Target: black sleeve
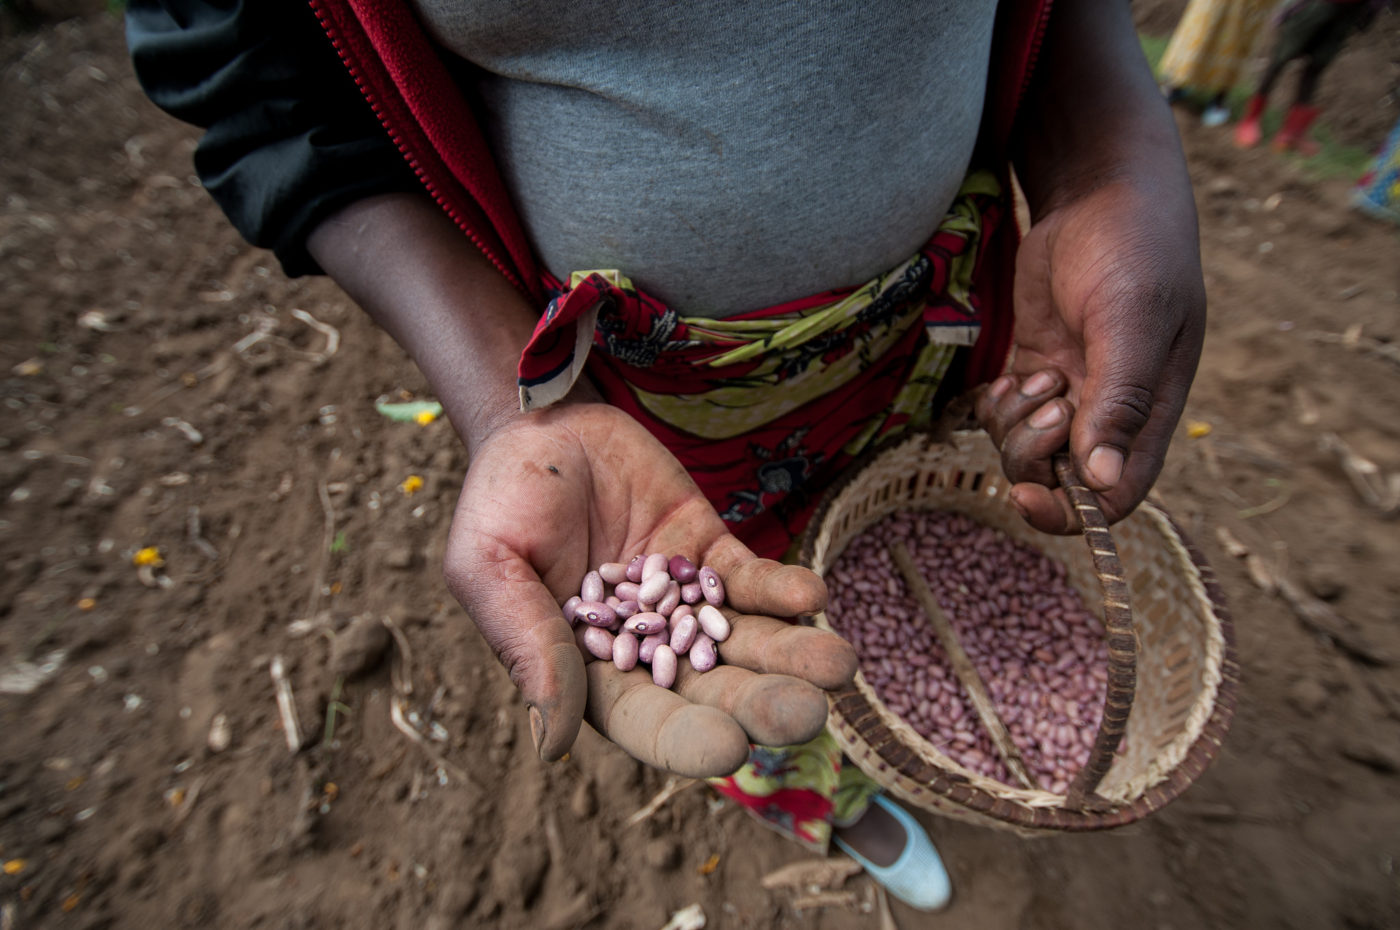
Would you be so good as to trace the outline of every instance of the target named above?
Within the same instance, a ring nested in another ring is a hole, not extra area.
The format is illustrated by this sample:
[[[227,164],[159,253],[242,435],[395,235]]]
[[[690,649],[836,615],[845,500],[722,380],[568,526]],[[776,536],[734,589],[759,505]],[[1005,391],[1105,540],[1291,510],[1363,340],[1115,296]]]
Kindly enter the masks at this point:
[[[305,248],[306,239],[321,220],[342,207],[374,194],[421,189],[416,177],[371,110],[305,0],[129,0],[126,16],[127,40],[138,80],[150,99],[175,117],[207,129],[195,153],[195,168],[204,185],[242,235],[253,244],[273,250],[289,276],[321,272]]]

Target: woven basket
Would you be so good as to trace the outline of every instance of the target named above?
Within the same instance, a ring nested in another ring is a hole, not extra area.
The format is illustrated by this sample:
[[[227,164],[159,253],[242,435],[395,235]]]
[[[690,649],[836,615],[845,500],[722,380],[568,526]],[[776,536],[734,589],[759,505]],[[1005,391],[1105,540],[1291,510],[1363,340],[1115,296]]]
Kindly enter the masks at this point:
[[[964,768],[925,739],[883,704],[860,673],[853,688],[832,695],[829,725],[843,749],[859,768],[909,804],[967,821],[1026,834],[1106,829],[1127,824],[1163,807],[1193,782],[1216,755],[1232,718],[1238,674],[1232,627],[1214,574],[1164,511],[1148,502],[1108,532],[1091,494],[1062,470],[1061,478],[1087,527],[1083,537],[1050,537],[1027,526],[1006,497],[1011,485],[1002,474],[998,454],[984,432],[968,430],[938,441],[926,433],[910,434],[859,463],[827,495],[803,539],[801,562],[824,576],[853,537],[894,511],[919,508],[960,512],[1062,562],[1087,608],[1103,614],[1109,649],[1106,707],[1089,760],[1064,794],[1007,785]],[[831,629],[824,612],[813,619],[816,626]]]

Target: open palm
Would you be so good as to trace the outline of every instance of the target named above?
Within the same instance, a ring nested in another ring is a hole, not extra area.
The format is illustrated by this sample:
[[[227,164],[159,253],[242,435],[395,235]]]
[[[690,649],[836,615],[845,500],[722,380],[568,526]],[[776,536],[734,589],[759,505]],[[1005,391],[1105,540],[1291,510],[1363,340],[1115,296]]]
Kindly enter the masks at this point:
[[[826,586],[809,570],[757,558],[732,534],[676,459],[628,414],[605,404],[572,404],[522,417],[501,428],[478,448],[459,499],[445,563],[446,580],[523,693],[540,756],[551,760],[568,751],[582,718],[640,760],[692,777],[729,774],[746,760],[750,741],[773,745],[801,742],[816,736],[825,722],[826,701],[821,689],[848,684],[855,671],[854,651],[836,636],[774,619],[812,613],[825,605]],[[585,661],[559,608],[591,567],[653,551],[680,554],[715,568],[725,580],[729,604],[740,611],[720,652],[726,664],[701,676],[684,666],[674,692],[653,686],[646,671],[619,672],[610,662]]]

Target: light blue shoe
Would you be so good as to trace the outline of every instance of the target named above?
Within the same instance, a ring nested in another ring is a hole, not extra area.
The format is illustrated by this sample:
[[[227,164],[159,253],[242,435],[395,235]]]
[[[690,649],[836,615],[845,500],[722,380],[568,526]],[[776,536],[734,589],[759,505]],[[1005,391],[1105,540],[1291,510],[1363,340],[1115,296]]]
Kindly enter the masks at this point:
[[[924,829],[912,815],[882,795],[877,795],[872,800],[889,813],[903,828],[906,838],[905,846],[895,861],[889,866],[878,866],[854,850],[838,837],[832,837],[837,846],[854,859],[891,894],[913,908],[924,911],[936,911],[946,906],[951,898],[951,882],[940,856]]]

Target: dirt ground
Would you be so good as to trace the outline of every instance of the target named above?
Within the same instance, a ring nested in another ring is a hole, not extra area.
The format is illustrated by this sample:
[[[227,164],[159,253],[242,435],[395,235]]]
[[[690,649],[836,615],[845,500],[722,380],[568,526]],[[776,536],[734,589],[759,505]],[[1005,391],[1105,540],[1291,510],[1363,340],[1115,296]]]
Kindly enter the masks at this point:
[[[116,18],[97,13],[0,41],[0,97],[8,109],[0,144],[0,561],[0,927],[448,927],[657,929],[679,908],[698,903],[713,927],[875,927],[870,880],[852,878],[856,906],[800,910],[757,880],[775,867],[809,857],[697,785],[636,827],[624,824],[666,781],[587,733],[566,762],[539,764],[517,695],[443,585],[437,568],[464,461],[444,421],[423,426],[382,419],[374,401],[418,396],[424,382],[399,349],[324,279],[285,280],[271,257],[242,243],[190,175],[194,133],[154,110],[133,83]],[[939,916],[894,907],[901,928],[1379,928],[1400,926],[1400,572],[1398,524],[1361,498],[1324,437],[1335,436],[1400,485],[1400,233],[1347,210],[1347,184],[1265,151],[1240,153],[1185,111],[1178,116],[1197,187],[1211,316],[1206,351],[1186,417],[1212,427],[1201,439],[1180,432],[1158,490],[1220,574],[1237,623],[1244,680],[1234,728],[1219,760],[1178,802],[1119,832],[1029,840],[926,815],[955,881],[957,901]],[[1323,87],[1349,140],[1374,147],[1399,113],[1400,17],[1392,15]],[[390,722],[395,680],[387,658],[342,688],[329,734],[332,639],[358,617],[392,617],[412,649],[410,709],[438,763]],[[1340,617],[1334,638],[1306,628],[1284,600],[1261,589],[1217,537],[1223,528]],[[289,753],[269,672],[282,657],[310,748]],[[132,555],[158,546],[164,567],[138,572]],[[325,608],[334,621],[320,630],[295,624]],[[1138,4],[1145,22],[1180,4]],[[411,497],[400,486],[411,474],[425,481]],[[227,747],[209,748],[215,719]]]

